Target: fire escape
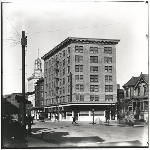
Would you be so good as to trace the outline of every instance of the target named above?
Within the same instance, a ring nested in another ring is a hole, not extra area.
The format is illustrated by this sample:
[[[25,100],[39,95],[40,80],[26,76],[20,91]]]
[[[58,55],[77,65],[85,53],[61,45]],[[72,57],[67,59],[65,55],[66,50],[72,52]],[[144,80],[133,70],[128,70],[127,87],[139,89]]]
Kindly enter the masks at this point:
[[[55,100],[54,105],[58,106],[59,100],[58,102],[59,96],[59,73],[58,75],[59,69],[59,61],[57,57],[56,58],[54,61],[55,62],[54,67],[54,90]]]

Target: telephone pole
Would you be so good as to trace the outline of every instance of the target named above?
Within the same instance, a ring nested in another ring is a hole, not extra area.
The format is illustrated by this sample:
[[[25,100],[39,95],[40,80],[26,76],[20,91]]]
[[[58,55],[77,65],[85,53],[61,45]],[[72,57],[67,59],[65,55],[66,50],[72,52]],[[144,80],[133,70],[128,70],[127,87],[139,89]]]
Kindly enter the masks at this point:
[[[21,128],[24,136],[26,136],[26,104],[24,103],[25,97],[25,47],[27,44],[27,37],[25,35],[25,31],[22,31],[22,37],[21,41],[22,49],[22,100],[20,101],[19,110],[19,114],[18,118],[20,125],[21,123]]]

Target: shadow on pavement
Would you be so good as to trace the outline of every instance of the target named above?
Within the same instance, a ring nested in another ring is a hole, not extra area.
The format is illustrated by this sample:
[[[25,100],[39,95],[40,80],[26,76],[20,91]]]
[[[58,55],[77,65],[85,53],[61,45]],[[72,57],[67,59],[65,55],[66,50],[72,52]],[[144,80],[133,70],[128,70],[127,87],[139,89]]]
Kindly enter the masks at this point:
[[[85,137],[64,137],[70,134],[67,132],[53,132],[53,134],[50,130],[50,132],[45,132],[37,134],[33,134],[32,136],[39,139],[39,138],[51,143],[56,144],[68,144],[66,145],[70,144],[87,143],[102,142],[106,141],[97,136]]]

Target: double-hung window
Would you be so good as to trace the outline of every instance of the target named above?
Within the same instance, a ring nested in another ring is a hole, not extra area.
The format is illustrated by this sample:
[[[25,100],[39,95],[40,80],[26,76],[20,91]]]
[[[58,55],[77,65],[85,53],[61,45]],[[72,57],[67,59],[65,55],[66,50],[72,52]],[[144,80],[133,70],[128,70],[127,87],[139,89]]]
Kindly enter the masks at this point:
[[[83,56],[77,55],[75,55],[75,62],[79,62],[77,63],[82,62],[83,62]]]
[[[75,72],[83,72],[83,65],[75,65]]]
[[[79,91],[82,92],[84,91],[84,86],[81,84],[76,84],[76,91],[79,92]]]
[[[105,95],[105,101],[113,101],[113,95]]]
[[[90,72],[98,72],[98,66],[90,66]]]
[[[98,63],[98,56],[90,56],[90,63]]]
[[[104,57],[104,63],[112,63],[112,57]]]
[[[98,92],[99,90],[99,86],[97,85],[90,85],[90,92]]]
[[[98,75],[90,75],[90,82],[98,82]]]
[[[90,95],[90,101],[99,101],[99,95]]]
[[[113,85],[105,85],[105,92],[113,92]]]
[[[83,46],[75,46],[75,52],[78,53],[83,53]]]
[[[98,53],[98,47],[90,47],[90,53]]]
[[[112,47],[104,47],[104,53],[107,54],[112,54]]]

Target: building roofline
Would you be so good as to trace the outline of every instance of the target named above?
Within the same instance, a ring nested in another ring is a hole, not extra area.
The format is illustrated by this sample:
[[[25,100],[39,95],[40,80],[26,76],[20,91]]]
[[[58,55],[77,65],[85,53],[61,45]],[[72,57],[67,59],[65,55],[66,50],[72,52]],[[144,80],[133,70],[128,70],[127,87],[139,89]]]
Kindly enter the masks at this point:
[[[52,55],[58,50],[61,48],[66,46],[71,43],[81,42],[86,43],[90,43],[88,42],[92,43],[96,43],[99,44],[97,43],[108,44],[119,44],[117,43],[121,40],[117,39],[104,39],[90,38],[81,38],[73,37],[69,37],[63,41],[47,53],[43,56],[40,58],[44,60]]]

